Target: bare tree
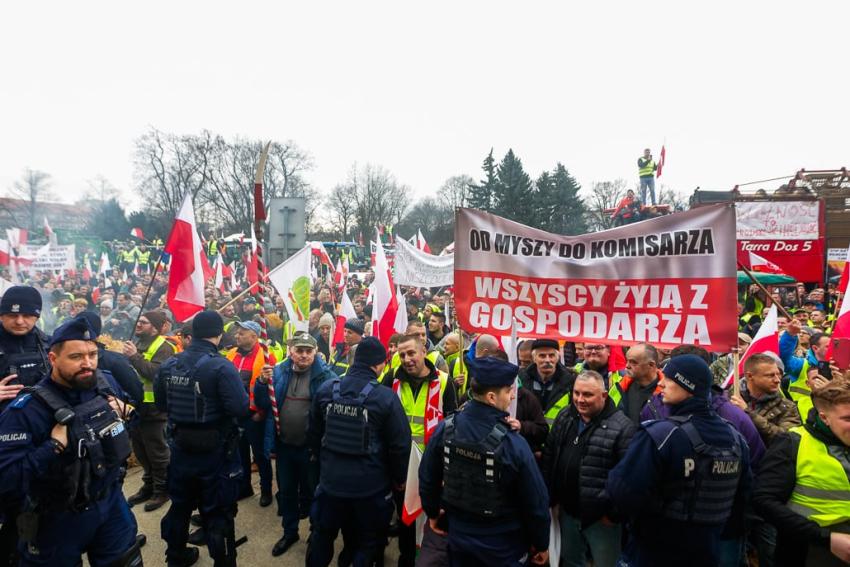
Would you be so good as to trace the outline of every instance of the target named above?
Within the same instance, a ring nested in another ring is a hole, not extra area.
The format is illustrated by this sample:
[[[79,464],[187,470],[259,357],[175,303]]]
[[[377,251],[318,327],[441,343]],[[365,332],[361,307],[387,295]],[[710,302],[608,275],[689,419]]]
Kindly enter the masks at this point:
[[[50,189],[50,175],[44,172],[27,168],[19,181],[15,181],[10,190],[10,195],[26,202],[25,219],[13,219],[18,223],[25,222],[29,231],[35,231],[41,224],[38,218],[38,212],[39,204],[52,199],[53,195]]]
[[[616,207],[619,202],[626,194],[628,182],[624,179],[617,179],[612,181],[597,182],[593,183],[590,195],[585,201],[588,212],[588,225],[591,230],[603,230],[613,227],[613,221],[610,210]]]
[[[398,183],[394,176],[383,167],[368,164],[360,169],[353,165],[349,178],[344,185],[354,202],[355,207],[354,216],[358,228],[364,235],[371,235],[377,226],[395,224],[401,221],[409,205],[409,188]]]
[[[679,192],[663,184],[659,184],[658,203],[664,203],[669,204],[674,212],[688,210],[689,206],[689,200]]]
[[[438,195],[444,204],[452,210],[461,207],[467,206],[467,201],[470,185],[475,184],[475,180],[469,175],[456,175],[447,179],[438,191]]]
[[[99,175],[91,179],[87,180],[87,188],[83,196],[82,201],[93,201],[106,202],[112,199],[121,200],[122,192],[104,176]]]
[[[334,188],[328,196],[326,201],[330,215],[330,221],[333,229],[340,234],[340,240],[345,241],[349,237],[350,229],[354,221],[354,215],[355,205],[354,200],[347,186],[341,184],[334,187]]]

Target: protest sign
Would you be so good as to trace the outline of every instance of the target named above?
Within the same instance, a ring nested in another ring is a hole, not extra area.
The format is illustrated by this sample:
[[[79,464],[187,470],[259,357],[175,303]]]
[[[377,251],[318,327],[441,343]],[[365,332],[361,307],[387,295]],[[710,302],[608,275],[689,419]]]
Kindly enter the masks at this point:
[[[400,237],[396,241],[395,254],[394,277],[395,284],[427,288],[447,286],[452,285],[454,277],[454,256],[450,254],[442,256],[436,256],[422,251]]]
[[[32,263],[20,268],[24,271],[67,270],[76,270],[75,245],[50,245],[45,254],[42,250],[46,246],[40,245],[22,244],[19,249],[19,257],[27,260],[32,259]]]
[[[739,259],[745,257],[748,252],[753,252],[779,266],[784,272],[800,281],[807,282],[817,282],[823,279],[824,235],[822,205],[821,201],[761,201],[736,203],[736,229]]]
[[[627,345],[645,341],[666,349],[682,344],[700,345],[710,351],[726,352],[737,344],[735,234],[735,214],[732,205],[724,204],[702,207],[601,232],[573,237],[552,234],[474,209],[458,209],[455,236],[455,285],[457,317],[466,331],[505,335],[515,318],[518,335],[525,337],[554,337],[575,341]]]

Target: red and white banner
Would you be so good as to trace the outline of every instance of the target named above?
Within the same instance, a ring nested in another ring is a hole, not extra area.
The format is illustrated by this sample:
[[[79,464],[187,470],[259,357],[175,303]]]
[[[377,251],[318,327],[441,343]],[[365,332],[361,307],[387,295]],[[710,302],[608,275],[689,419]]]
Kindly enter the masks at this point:
[[[823,280],[824,264],[824,217],[822,201],[772,201],[736,202],[736,231],[738,243],[738,260],[746,265],[748,252],[754,252],[778,266],[786,273],[799,281],[808,282],[819,282]]]
[[[517,332],[522,337],[547,337],[625,345],[644,341],[667,349],[683,344],[699,345],[710,351],[726,352],[737,344],[737,320],[716,315],[736,312],[735,211],[730,204],[716,204],[596,233],[573,237],[552,234],[474,209],[458,209],[455,234],[455,291],[457,315],[461,327],[468,332],[504,335],[516,318]]]

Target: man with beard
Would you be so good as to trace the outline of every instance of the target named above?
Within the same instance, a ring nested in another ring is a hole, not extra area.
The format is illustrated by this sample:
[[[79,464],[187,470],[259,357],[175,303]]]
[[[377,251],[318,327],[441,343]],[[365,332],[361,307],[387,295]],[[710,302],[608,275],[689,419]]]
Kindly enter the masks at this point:
[[[86,320],[77,317],[57,328],[50,345],[49,358],[52,372],[25,394],[17,398],[0,417],[0,498],[4,502],[17,502],[23,506],[17,522],[20,538],[21,565],[79,565],[85,552],[92,567],[141,565],[142,560],[136,540],[137,525],[121,490],[125,462],[130,453],[130,443],[125,424],[133,409],[122,400],[124,394],[111,376],[96,372],[98,351],[93,331]]]
[[[167,317],[160,311],[150,311],[140,315],[135,329],[136,343],[128,341],[123,344],[123,352],[142,379],[144,391],[143,402],[138,409],[139,420],[131,430],[134,453],[144,468],[143,485],[136,494],[127,499],[131,506],[145,502],[144,511],[155,511],[168,501],[167,488],[167,469],[170,456],[165,437],[166,413],[159,410],[155,405],[153,382],[161,364],[175,354],[175,348],[160,334]]]
[[[557,341],[553,339],[544,338],[536,339],[532,345],[532,364],[519,373],[523,387],[531,391],[539,400],[543,410],[545,418],[550,428],[559,412],[570,405],[570,396],[575,379],[576,373],[562,365],[559,359],[559,346]]]

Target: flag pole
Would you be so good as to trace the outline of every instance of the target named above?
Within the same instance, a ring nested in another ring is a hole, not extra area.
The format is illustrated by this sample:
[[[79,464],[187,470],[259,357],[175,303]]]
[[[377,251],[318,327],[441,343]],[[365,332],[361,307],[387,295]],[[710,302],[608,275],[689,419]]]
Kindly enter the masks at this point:
[[[739,367],[740,361],[740,354],[739,350],[736,346],[732,351],[733,357],[734,372],[733,387],[733,394],[737,396],[741,396],[740,375]]]
[[[269,140],[263,148],[261,152],[254,180],[254,216],[255,240],[252,244],[257,258],[258,272],[257,286],[255,288],[254,295],[257,300],[260,316],[261,342],[264,364],[269,366],[270,360],[268,348],[268,334],[265,308],[263,297],[265,288],[261,281],[265,279],[266,271],[262,255],[263,229],[263,222],[266,218],[263,191],[263,177],[271,143]],[[276,401],[273,381],[269,380],[268,387],[272,414],[276,432],[280,433],[280,422],[279,411]]]
[[[758,288],[765,293],[766,297],[771,297],[770,293],[756,278],[748,268],[739,262],[738,265]],[[777,307],[777,308],[784,316],[790,320],[792,317],[790,313],[779,303],[773,302]]]
[[[130,335],[128,340],[132,340],[134,335],[134,331],[143,312],[151,291],[154,282],[162,261],[162,254],[160,254],[154,270],[151,276],[151,279],[148,285],[140,307],[139,312],[130,330]]]

